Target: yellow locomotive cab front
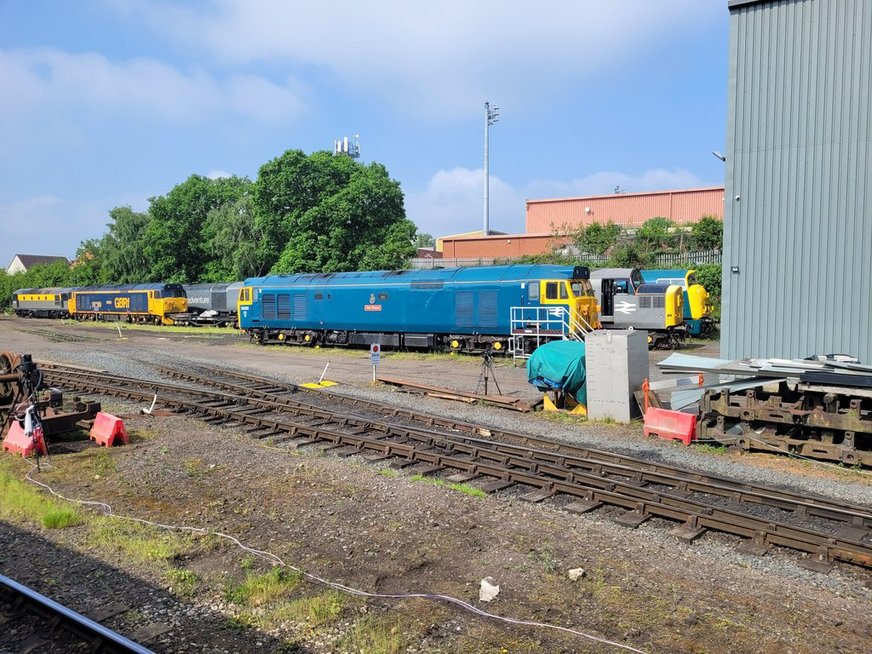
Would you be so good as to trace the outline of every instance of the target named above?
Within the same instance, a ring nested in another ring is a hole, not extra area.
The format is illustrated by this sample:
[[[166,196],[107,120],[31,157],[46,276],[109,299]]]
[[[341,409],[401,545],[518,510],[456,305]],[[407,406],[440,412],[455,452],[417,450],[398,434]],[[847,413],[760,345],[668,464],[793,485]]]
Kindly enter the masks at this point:
[[[669,328],[678,326],[684,323],[684,315],[683,298],[684,290],[681,286],[673,285],[669,285],[666,291],[665,298],[665,328]]]

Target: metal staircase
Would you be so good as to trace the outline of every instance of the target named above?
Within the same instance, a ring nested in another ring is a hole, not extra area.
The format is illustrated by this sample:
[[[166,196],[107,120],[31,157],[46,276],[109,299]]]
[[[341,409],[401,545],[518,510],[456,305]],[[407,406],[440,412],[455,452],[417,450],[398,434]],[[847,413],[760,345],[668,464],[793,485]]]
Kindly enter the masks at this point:
[[[583,318],[575,319],[566,307],[558,306],[528,306],[526,307],[511,307],[510,322],[511,336],[509,342],[509,349],[514,359],[527,359],[532,351],[543,343],[554,340],[583,340],[586,334],[594,329]]]

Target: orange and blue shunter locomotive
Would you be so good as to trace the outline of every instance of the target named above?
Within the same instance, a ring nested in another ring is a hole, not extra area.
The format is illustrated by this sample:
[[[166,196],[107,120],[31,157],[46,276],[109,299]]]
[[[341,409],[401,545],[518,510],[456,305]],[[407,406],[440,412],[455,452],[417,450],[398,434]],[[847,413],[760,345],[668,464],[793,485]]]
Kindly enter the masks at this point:
[[[152,284],[136,284],[83,287],[71,291],[69,314],[78,320],[105,320],[162,324],[174,324],[170,314],[183,313],[187,310],[187,299],[183,287],[178,284],[150,283]]]
[[[246,279],[239,293],[239,326],[260,343],[363,345],[377,342],[386,347],[441,349],[455,351],[503,350],[526,334],[537,334],[537,340],[527,339],[527,344],[562,338],[600,327],[588,268],[551,265],[514,265],[446,269],[276,275]]]

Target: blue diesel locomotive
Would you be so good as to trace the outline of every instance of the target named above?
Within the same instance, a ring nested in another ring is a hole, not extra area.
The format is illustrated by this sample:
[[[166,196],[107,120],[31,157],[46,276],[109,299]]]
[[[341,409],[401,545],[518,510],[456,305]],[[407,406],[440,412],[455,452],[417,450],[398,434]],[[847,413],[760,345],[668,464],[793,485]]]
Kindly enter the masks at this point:
[[[587,268],[550,265],[511,265],[452,269],[277,275],[246,279],[239,295],[239,326],[260,343],[363,345],[378,342],[387,347],[446,349],[456,351],[502,350],[513,340],[535,332],[538,342],[582,334],[599,326],[595,300]]]

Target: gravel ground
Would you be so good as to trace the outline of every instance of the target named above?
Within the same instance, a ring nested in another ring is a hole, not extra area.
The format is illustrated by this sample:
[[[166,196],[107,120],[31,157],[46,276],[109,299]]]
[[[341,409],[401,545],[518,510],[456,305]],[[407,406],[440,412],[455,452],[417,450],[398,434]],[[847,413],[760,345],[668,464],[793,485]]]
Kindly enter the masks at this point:
[[[112,450],[115,474],[99,480],[73,473],[94,458],[94,450],[53,458],[58,470],[46,475],[75,497],[112,497],[117,511],[220,528],[308,570],[364,589],[392,592],[423,590],[453,595],[499,614],[572,627],[651,652],[866,652],[871,634],[869,573],[839,564],[827,576],[800,568],[796,554],[778,553],[761,558],[738,553],[735,538],[709,533],[690,546],[672,539],[663,521],[651,520],[633,531],[612,524],[610,509],[576,517],[551,506],[529,506],[510,491],[485,501],[409,479],[377,474],[374,465],[307,452],[296,455],[256,447],[243,435],[180,417],[156,419],[142,416],[129,419],[128,430],[139,435],[132,447]],[[187,361],[225,365],[294,382],[316,381],[329,360],[327,378],[340,382],[333,392],[388,401],[407,408],[547,436],[714,473],[872,505],[872,487],[866,474],[766,455],[713,454],[642,438],[640,428],[570,421],[427,398],[369,384],[372,372],[367,352],[319,351],[255,347],[231,335],[205,338],[126,330],[124,340],[111,330],[73,326],[50,328],[38,321],[0,320],[0,349],[34,353],[35,358],[82,365],[138,377],[157,378],[151,365]],[[613,652],[619,649],[542,627],[521,627],[479,618],[443,604],[421,601],[352,600],[335,620],[316,629],[288,621],[270,629],[242,632],[243,647],[227,644],[226,651],[381,651],[352,644],[347,637],[363,619],[392,621],[407,638],[401,651],[485,652],[496,651]],[[90,550],[73,528],[53,531],[4,526],[2,569],[11,576],[22,567],[13,552],[44,545],[28,543],[23,534],[55,548],[116,565],[122,574],[147,581],[170,600],[194,612],[192,632],[174,635],[192,651],[213,651],[228,616],[237,619],[245,610],[224,600],[220,591],[227,579],[243,576],[244,555],[225,545],[178,562],[202,579],[194,596],[182,602],[157,571],[112,559],[110,553]],[[482,369],[478,360],[384,354],[379,373],[465,390],[475,390]],[[62,575],[28,567],[22,572],[30,581],[80,602],[81,574]],[[503,394],[535,399],[522,370],[498,361],[495,373]],[[477,601],[479,579],[491,575],[501,586],[500,595],[490,605]],[[587,573],[578,582],[569,582],[566,571],[581,566]],[[176,651],[157,640],[148,644],[158,651]],[[113,410],[133,413],[135,406],[113,405]],[[322,592],[307,584],[303,594]]]

